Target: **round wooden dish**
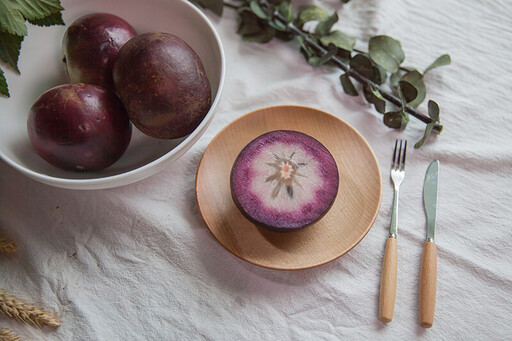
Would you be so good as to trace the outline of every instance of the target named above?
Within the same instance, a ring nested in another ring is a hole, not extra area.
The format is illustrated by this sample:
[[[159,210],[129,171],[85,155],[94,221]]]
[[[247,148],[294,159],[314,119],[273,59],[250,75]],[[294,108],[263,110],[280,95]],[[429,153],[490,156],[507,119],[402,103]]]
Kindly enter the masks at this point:
[[[234,121],[225,128],[214,138],[205,151],[198,167],[196,181],[196,194],[199,210],[208,228],[221,245],[238,257],[251,263],[268,268],[286,270],[306,269],[327,263],[345,254],[361,241],[373,224],[380,206],[382,185],[378,163],[370,147],[361,135],[352,127],[338,118],[320,110],[299,106],[274,106],[254,111]],[[340,178],[340,185],[337,197],[329,212],[319,221],[298,231],[285,233],[272,231],[256,226],[245,218],[236,207],[231,196],[230,185],[230,174],[233,163],[243,147],[256,137],[266,132],[279,129],[294,130],[305,133],[315,138],[325,145],[337,162]]]

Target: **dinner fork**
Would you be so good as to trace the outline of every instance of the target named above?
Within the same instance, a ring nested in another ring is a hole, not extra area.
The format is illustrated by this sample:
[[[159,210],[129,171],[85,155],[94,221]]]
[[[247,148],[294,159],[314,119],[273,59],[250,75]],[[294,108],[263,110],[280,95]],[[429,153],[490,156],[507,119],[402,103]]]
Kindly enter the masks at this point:
[[[407,140],[396,140],[393,156],[391,171],[391,176],[394,186],[394,195],[391,219],[389,235],[386,243],[381,278],[379,308],[379,319],[384,322],[390,322],[393,317],[396,293],[397,279],[397,238],[398,208],[399,190],[400,186],[404,179],[405,175],[405,166],[407,146]]]

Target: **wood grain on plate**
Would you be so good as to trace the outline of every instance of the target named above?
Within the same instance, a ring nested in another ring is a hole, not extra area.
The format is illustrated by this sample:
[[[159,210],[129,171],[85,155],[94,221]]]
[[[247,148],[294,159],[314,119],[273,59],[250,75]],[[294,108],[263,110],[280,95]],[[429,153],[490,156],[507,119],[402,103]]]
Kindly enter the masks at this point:
[[[359,133],[345,122],[325,112],[313,108],[298,106],[276,106],[258,110],[241,117],[224,128],[211,142],[205,151],[198,168],[196,180],[196,194],[199,210],[208,228],[221,245],[235,255],[251,263],[268,268],[287,270],[305,269],[324,264],[341,256],[358,244],[373,225],[380,206],[382,184],[378,163],[370,147]],[[327,147],[337,162],[340,176],[340,185],[337,197],[329,212],[319,221],[298,231],[290,232],[273,232],[257,226],[250,222],[242,215],[233,202],[230,189],[230,176],[231,168],[236,158],[245,145],[258,136],[266,132],[280,129],[300,131],[314,137]]]

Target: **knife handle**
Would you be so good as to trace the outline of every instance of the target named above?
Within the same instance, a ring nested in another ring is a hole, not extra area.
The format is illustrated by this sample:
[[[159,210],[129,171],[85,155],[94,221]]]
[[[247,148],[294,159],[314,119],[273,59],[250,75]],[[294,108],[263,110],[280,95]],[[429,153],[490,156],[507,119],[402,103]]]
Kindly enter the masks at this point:
[[[390,237],[387,240],[385,250],[382,269],[380,288],[379,311],[379,319],[383,322],[388,322],[392,321],[393,317],[396,294],[397,280],[397,242],[396,238]]]
[[[437,268],[437,263],[436,244],[431,241],[426,241],[423,250],[422,263],[420,277],[419,311],[420,319],[421,327],[428,328],[432,327],[434,320],[434,316],[436,296]]]

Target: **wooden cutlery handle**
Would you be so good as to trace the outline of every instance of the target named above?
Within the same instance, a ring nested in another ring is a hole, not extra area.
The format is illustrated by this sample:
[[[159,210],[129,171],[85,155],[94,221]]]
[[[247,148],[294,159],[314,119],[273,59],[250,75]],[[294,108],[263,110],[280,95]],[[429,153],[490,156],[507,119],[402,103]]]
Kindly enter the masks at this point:
[[[420,277],[419,311],[420,319],[421,327],[428,328],[432,327],[434,320],[434,316],[436,296],[437,268],[437,263],[436,244],[430,241],[426,241],[423,250],[422,263]]]
[[[396,296],[397,278],[397,242],[396,238],[389,237],[387,240],[384,255],[382,271],[380,288],[379,311],[379,320],[386,322],[392,321]]]

